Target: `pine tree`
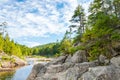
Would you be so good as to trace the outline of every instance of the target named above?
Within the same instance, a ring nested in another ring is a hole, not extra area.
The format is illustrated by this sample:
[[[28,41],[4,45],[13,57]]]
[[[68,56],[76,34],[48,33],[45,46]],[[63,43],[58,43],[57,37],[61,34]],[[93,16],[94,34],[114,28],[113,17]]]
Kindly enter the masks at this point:
[[[0,50],[3,51],[4,41],[3,37],[2,36],[1,34],[0,37]]]
[[[116,12],[114,7],[113,4],[113,2],[116,0],[110,1],[112,0],[94,0],[90,7],[89,12],[90,10],[90,14],[88,20],[89,20],[89,24],[90,28],[87,29],[82,38],[83,42],[87,43],[86,44],[86,46],[85,46],[87,51],[89,55],[89,59],[92,60],[97,59],[100,54],[101,56],[101,54],[106,56],[106,57],[110,59],[113,55],[115,51],[113,45],[113,43],[115,43],[119,41],[120,39],[120,34],[118,28],[120,28],[120,27],[118,27],[116,28],[117,25],[120,25],[120,21],[119,17],[115,15],[115,14],[119,12],[120,11]]]
[[[70,25],[70,32],[72,28],[76,28],[76,31],[73,32],[76,32],[77,36],[75,38],[76,41],[80,41],[81,38],[83,33],[84,33],[85,29],[85,24],[86,22],[84,10],[82,7],[83,6],[78,5],[75,11],[74,12],[74,13],[71,20],[69,21],[73,23],[74,24]],[[76,23],[78,24],[75,24]]]
[[[11,49],[10,46],[10,39],[8,34],[6,34],[4,40],[4,50],[6,53],[11,55],[10,50]]]

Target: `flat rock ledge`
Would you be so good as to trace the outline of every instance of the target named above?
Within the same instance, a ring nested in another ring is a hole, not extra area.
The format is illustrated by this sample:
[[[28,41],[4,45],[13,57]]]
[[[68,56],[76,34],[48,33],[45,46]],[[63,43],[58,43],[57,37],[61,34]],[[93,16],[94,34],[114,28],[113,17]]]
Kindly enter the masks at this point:
[[[30,74],[27,79],[28,80],[120,80],[120,56],[114,57],[110,60],[112,62],[109,65],[105,66],[99,66],[99,65],[98,61],[89,62],[88,63],[86,58],[85,56],[85,52],[83,51],[77,51],[73,56],[69,55],[64,56],[60,56],[60,57],[46,64],[38,64],[34,65],[34,66]]]
[[[0,64],[0,72],[10,71],[14,71],[16,67],[19,67],[27,65],[27,64],[28,63],[23,60],[15,56],[12,56],[15,61],[14,62],[8,61],[1,61]]]

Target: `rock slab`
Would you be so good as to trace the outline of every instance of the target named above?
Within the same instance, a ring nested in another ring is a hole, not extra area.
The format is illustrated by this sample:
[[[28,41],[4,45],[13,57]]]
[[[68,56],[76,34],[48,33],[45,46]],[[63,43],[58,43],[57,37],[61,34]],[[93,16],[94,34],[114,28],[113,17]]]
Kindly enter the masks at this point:
[[[34,66],[31,73],[27,79],[28,80],[120,80],[120,64],[119,66],[120,62],[120,55],[119,57],[115,57],[111,59],[111,64],[106,66],[99,66],[99,61],[87,62],[87,57],[86,59],[85,52],[83,51],[80,51],[76,52],[73,56],[69,55],[65,56],[62,56],[55,60],[50,62],[50,63],[42,65],[43,64],[38,64],[34,65]]]

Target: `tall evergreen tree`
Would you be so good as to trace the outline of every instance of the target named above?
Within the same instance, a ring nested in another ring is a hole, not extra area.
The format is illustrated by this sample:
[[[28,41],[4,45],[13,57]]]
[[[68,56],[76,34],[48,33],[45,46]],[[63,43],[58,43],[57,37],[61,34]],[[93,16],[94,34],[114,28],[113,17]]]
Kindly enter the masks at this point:
[[[81,5],[78,5],[75,11],[74,12],[74,13],[71,20],[69,21],[73,23],[78,23],[80,25],[72,25],[69,27],[77,27],[78,31],[76,32],[79,34],[83,33],[85,30],[85,15],[84,10]]]
[[[113,2],[117,0],[95,0],[94,0],[92,4],[90,6],[90,10],[89,8],[90,14],[88,20],[89,20],[89,24],[90,28],[86,30],[85,34],[83,35],[82,40],[85,40],[86,44],[86,50],[87,50],[90,57],[90,60],[97,59],[100,54],[102,54],[109,58],[110,59],[111,57],[115,52],[113,43],[115,43],[119,41],[120,39],[120,35],[119,31],[120,32],[118,28],[120,28],[120,27],[117,27],[117,30],[116,27],[118,25],[120,25],[120,21],[119,17],[114,14],[119,13],[119,12],[120,11],[116,12],[114,7]],[[119,1],[119,0],[116,1],[120,2]]]
[[[70,25],[70,30],[71,32],[72,28],[76,28],[75,32],[74,30],[75,34],[77,34],[76,38],[75,36],[75,41],[79,41],[77,42],[82,41],[79,39],[81,39],[83,32],[84,34],[85,28],[85,24],[86,22],[84,10],[81,5],[78,5],[75,11],[74,12],[74,13],[71,20],[69,21],[72,22],[72,25]]]

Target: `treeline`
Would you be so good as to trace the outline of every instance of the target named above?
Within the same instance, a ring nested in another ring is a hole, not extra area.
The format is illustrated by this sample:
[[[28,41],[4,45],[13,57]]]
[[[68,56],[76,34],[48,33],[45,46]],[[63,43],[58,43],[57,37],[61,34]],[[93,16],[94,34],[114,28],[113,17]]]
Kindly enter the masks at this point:
[[[87,54],[88,60],[94,60],[98,58],[101,54],[105,56],[109,59],[118,52],[120,52],[120,46],[119,48],[120,40],[120,0],[93,0],[92,4],[91,2],[88,12],[89,10],[89,15],[86,16],[86,15],[82,6],[83,5],[78,5],[75,10],[73,16],[72,16],[70,21],[71,23],[71,25],[69,25],[69,30],[67,30],[63,38],[60,42],[52,43],[35,47],[34,47],[31,49],[25,46],[20,46],[22,45],[17,44],[10,40],[8,35],[7,35],[4,37],[0,36],[0,50],[2,50],[6,52],[7,54],[12,55],[12,54],[20,56],[23,55],[29,55],[30,53],[33,55],[37,55],[49,57],[56,55],[69,54],[73,55],[76,51],[81,50],[85,50]]]
[[[104,55],[105,56],[109,59],[114,55],[120,51],[120,47],[118,46],[120,43],[120,0],[95,0],[90,4],[89,11],[89,15],[87,16],[85,15],[83,7],[80,5],[79,4],[74,12],[74,14],[71,19],[71,21],[70,19],[71,25],[69,26],[69,30],[67,31],[66,32],[65,36],[61,43],[60,51],[65,54],[73,54],[77,51],[80,50],[84,50],[87,52],[87,56],[89,60],[93,60],[97,59],[100,55]],[[76,35],[73,37],[71,37],[71,35]]]
[[[11,41],[8,34],[4,35],[6,36],[4,38],[2,34],[0,34],[0,51],[3,52],[3,50],[6,54],[11,55],[15,55],[21,57],[22,56],[26,56],[31,54],[31,49],[23,45],[22,45],[15,43],[12,39]]]
[[[98,59],[99,56],[102,55],[106,56],[109,59],[114,55],[120,51],[120,46],[119,48],[120,40],[120,0],[93,0],[89,7],[89,14],[87,17],[86,15],[82,6],[83,5],[78,5],[75,10],[73,15],[70,20],[71,24],[69,27],[69,31],[68,29],[65,34],[63,39],[58,43],[51,44],[35,47],[33,50],[33,54],[42,55],[48,55],[46,56],[57,54],[55,53],[60,53],[57,55],[68,54],[74,54],[76,51],[81,50],[85,50],[87,54],[88,60],[94,60]],[[75,37],[72,37],[73,36]]]
[[[48,57],[52,57],[58,54],[59,53],[61,53],[59,51],[60,43],[58,42],[54,43],[51,43],[43,45],[37,46],[32,48],[32,54],[34,55],[38,55]]]

